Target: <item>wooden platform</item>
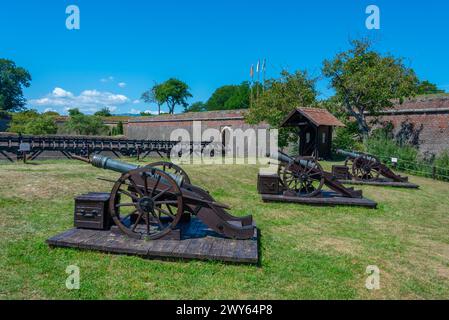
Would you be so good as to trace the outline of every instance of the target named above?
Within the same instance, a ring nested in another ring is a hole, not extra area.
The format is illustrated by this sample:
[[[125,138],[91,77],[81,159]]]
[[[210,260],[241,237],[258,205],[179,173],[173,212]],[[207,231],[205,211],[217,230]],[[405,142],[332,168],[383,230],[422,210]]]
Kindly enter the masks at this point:
[[[376,208],[377,204],[376,202],[366,198],[351,198],[343,197],[339,196],[332,192],[323,191],[321,196],[315,197],[299,197],[279,195],[263,194],[261,196],[263,201],[268,202],[284,202],[306,204],[314,205],[333,206],[341,205],[348,206],[358,206],[372,208]]]
[[[190,224],[182,225],[181,230],[182,237],[181,240],[154,240],[150,241],[133,239],[122,234],[118,228],[114,227],[107,231],[98,230],[80,229],[74,228],[50,238],[45,242],[52,247],[59,247],[74,248],[120,254],[136,255],[145,258],[165,258],[188,259],[211,260],[239,263],[257,264],[259,261],[258,231],[256,230],[253,238],[249,240],[236,240],[224,238],[208,228],[198,219],[193,218]]]
[[[371,181],[346,180],[337,180],[343,184],[358,185],[381,186],[395,187],[402,188],[415,188],[416,190],[420,186],[409,182],[396,182],[387,180]]]

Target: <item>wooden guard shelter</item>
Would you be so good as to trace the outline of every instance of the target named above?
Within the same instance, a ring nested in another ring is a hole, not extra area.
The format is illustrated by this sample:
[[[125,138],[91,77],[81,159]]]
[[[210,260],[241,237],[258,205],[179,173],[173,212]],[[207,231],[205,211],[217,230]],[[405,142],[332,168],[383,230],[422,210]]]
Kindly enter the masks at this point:
[[[299,156],[310,156],[314,155],[320,158],[327,159],[331,158],[332,136],[333,127],[344,127],[345,125],[329,112],[325,109],[317,108],[298,108],[291,111],[281,124],[281,127],[297,127],[299,135]]]

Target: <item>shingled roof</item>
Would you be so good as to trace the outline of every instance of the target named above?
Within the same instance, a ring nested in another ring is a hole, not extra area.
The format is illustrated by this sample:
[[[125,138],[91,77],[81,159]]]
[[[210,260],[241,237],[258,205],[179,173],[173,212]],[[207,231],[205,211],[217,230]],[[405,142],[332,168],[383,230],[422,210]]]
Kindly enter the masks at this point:
[[[318,108],[297,108],[291,112],[283,121],[281,124],[281,127],[296,126],[300,122],[304,121],[304,118],[308,120],[316,126],[335,126],[344,127],[345,125],[328,111],[326,109]]]

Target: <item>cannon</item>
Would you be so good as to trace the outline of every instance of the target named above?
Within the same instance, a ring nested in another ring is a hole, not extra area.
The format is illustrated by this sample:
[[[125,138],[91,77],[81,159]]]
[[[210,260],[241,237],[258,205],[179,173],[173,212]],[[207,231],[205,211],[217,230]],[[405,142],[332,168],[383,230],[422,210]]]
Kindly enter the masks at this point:
[[[369,154],[358,152],[350,152],[338,149],[336,152],[341,155],[346,156],[344,167],[334,166],[333,171],[335,177],[341,180],[354,180],[360,182],[386,183],[393,182],[398,186],[408,183],[408,177],[401,176],[395,173],[378,159],[377,157]]]
[[[324,170],[315,157],[291,157],[281,151],[274,154],[267,154],[268,157],[278,161],[278,168],[276,174],[259,174],[258,179],[258,190],[264,201],[276,200],[293,202],[336,205],[338,204],[370,206],[374,208],[376,204],[370,200],[363,198],[362,191],[350,187],[346,187],[337,180],[333,179],[332,174]],[[325,185],[331,192],[322,189]]]
[[[358,198],[362,198],[362,191],[358,190],[356,191],[352,188],[347,188],[337,181],[333,181],[331,174],[323,170],[322,166],[319,163],[314,157],[301,157],[293,158],[278,150],[278,154],[270,155],[271,158],[279,161],[278,173],[281,178],[281,183],[284,189],[289,193],[293,193],[298,196],[309,197],[313,197],[320,194],[324,185],[343,196],[343,197]]]
[[[180,223],[189,221],[192,215],[196,216],[208,227],[223,237],[235,239],[249,239],[254,236],[255,226],[251,215],[240,217],[233,216],[226,211],[229,207],[216,201],[206,190],[192,184],[186,172],[175,164],[168,162],[158,162],[144,166],[137,165],[124,162],[100,155],[94,155],[92,159],[74,156],[75,159],[90,163],[95,167],[116,172],[121,175],[116,181],[108,179],[101,179],[114,183],[109,199],[107,211],[113,222],[121,232],[132,238],[151,240],[162,239],[169,235],[180,234]]]

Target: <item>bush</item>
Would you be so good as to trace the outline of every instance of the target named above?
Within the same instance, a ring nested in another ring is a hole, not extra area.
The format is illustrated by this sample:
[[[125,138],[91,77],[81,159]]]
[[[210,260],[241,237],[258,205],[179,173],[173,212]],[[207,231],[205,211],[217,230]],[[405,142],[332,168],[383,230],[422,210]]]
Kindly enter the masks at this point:
[[[40,114],[35,110],[27,110],[27,111],[15,113],[12,114],[12,120],[8,129],[9,132],[14,132],[20,134],[28,134],[37,135],[54,134],[57,132],[58,128],[54,120],[55,116],[47,114]]]
[[[445,180],[449,180],[449,150],[446,150],[440,154],[435,160],[434,164],[436,168],[436,172],[437,178],[440,178]]]
[[[334,150],[340,149],[348,151],[352,151],[354,150],[359,151],[363,150],[363,145],[361,141],[361,137],[356,122],[348,122],[345,127],[339,127],[336,129],[333,141],[333,146]]]
[[[64,129],[67,133],[81,135],[107,135],[109,131],[107,126],[103,122],[102,117],[85,115],[81,113],[77,114],[70,115],[69,120],[64,124]]]

